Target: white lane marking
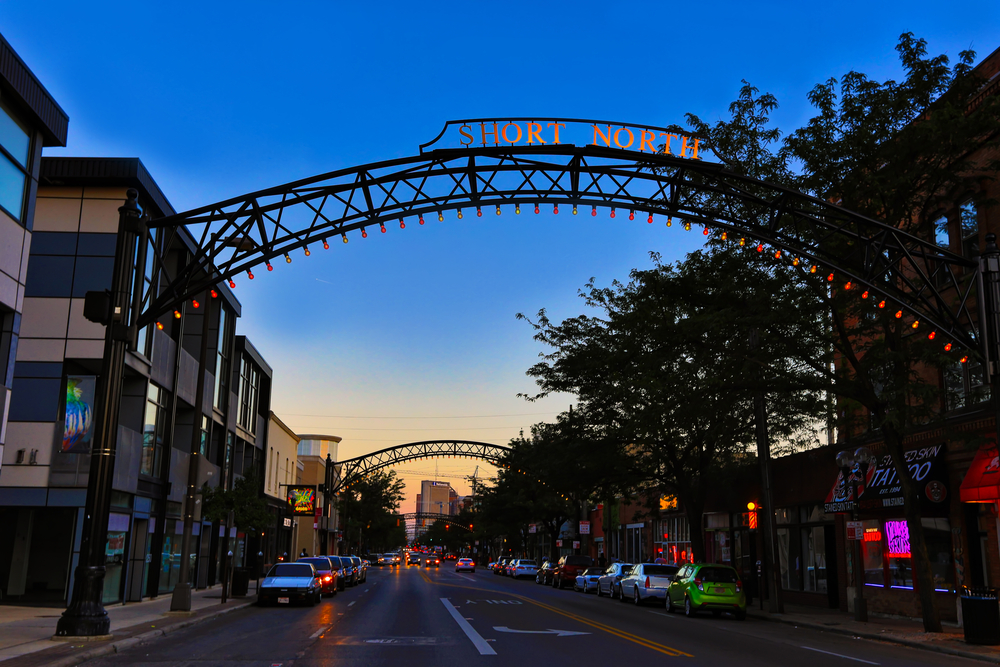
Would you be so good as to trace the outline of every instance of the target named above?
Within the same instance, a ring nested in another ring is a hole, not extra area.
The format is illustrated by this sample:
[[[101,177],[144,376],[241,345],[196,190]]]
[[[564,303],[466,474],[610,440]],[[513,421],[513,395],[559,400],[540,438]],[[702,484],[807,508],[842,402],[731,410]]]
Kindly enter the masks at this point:
[[[320,635],[328,629],[324,627],[318,630],[311,635],[309,639],[315,639]]]
[[[347,605],[348,607],[353,606],[356,602],[357,601],[352,601]]]
[[[585,632],[572,631],[552,629],[534,631],[530,630],[520,630],[514,629],[504,626],[494,626],[493,629],[498,632],[522,634],[553,634],[560,637],[567,636],[588,635],[591,633]]]
[[[867,664],[876,665],[880,665],[880,663],[870,661],[854,657],[814,648],[806,646],[800,646],[800,648],[834,656]]]
[[[474,581],[476,580],[472,577],[468,575],[464,575],[457,573],[453,573],[455,577],[470,581]]]
[[[650,610],[646,610],[650,613],[662,616],[673,619],[677,618],[675,615],[669,614],[663,612],[659,612]]]
[[[496,655],[496,652],[488,644],[462,616],[447,598],[439,598],[449,613],[466,635],[472,642],[481,655]]]
[[[368,591],[371,589],[367,588],[364,591],[364,593],[370,592]]]

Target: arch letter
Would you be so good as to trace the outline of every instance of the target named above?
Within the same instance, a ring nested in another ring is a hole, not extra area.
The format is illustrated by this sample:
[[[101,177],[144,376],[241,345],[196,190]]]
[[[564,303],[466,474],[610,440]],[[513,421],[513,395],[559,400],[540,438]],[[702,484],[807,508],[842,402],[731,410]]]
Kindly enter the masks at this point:
[[[641,130],[640,143],[640,151],[644,151],[648,149],[651,152],[657,152],[653,144],[655,137],[654,133],[644,129]]]
[[[467,142],[460,138],[460,143],[464,146],[468,146],[472,144],[474,140],[471,131],[471,127],[466,124],[462,124],[459,129],[459,133],[464,137],[468,137],[468,142]],[[469,132],[464,131],[469,129]]]
[[[659,133],[659,137],[666,137],[665,147],[664,152],[667,154],[672,155],[671,146],[671,139],[678,137],[674,134],[663,133]]]
[[[521,140],[522,136],[522,131],[520,127],[515,123],[509,122],[503,126],[501,133],[503,140],[508,143],[514,144]],[[511,140],[507,135],[507,130],[510,126],[514,126],[517,131],[517,135],[515,139]]]
[[[633,144],[634,140],[634,136],[632,132],[627,127],[622,127],[615,131],[614,136],[614,141],[617,146],[624,149],[629,147]],[[627,132],[629,137],[628,143],[623,146],[619,139],[619,134],[623,131]]]
[[[610,147],[611,143],[611,136],[612,134],[610,125],[607,126],[607,136],[603,133],[598,125],[594,124],[593,126],[594,132],[594,138],[592,144],[596,146],[597,142],[598,136],[602,139],[607,147]]]
[[[682,144],[681,157],[689,157],[685,154],[688,148],[691,148],[692,152],[690,158],[695,160],[699,159],[698,154],[699,138],[694,138],[693,145],[689,145],[687,136],[682,136]]]
[[[559,131],[560,127],[565,127],[565,123],[553,122],[555,123],[548,123],[547,126],[550,127],[554,127],[554,139],[553,144],[560,144],[559,135]]]
[[[499,132],[498,127],[496,122],[494,122],[492,132],[486,131],[486,123],[481,123],[482,140],[482,144],[485,146],[487,143],[487,135],[492,135],[493,139],[492,143],[499,145]]]
[[[542,128],[540,124],[532,122],[527,122],[527,130],[528,136],[527,143],[532,144],[536,142],[544,145],[546,142],[540,138],[538,134]]]

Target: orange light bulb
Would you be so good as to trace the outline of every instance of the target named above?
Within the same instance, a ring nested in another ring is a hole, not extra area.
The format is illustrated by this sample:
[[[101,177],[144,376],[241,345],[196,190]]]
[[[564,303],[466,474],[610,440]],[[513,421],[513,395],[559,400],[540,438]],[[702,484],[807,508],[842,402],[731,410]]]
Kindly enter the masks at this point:
[[[898,320],[899,319],[902,317],[903,313],[904,312],[900,310],[896,312],[895,316]]]

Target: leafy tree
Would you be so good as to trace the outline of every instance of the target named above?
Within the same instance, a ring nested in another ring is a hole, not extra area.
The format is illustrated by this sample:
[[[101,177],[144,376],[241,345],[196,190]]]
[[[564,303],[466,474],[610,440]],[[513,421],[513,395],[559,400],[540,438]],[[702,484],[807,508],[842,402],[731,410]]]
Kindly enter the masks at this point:
[[[392,470],[376,470],[341,491],[338,498],[338,506],[348,550],[353,553],[368,553],[373,550],[382,551],[405,544],[406,538],[405,529],[395,515],[404,496],[404,484]]]
[[[974,162],[970,148],[996,145],[995,130],[1000,119],[1000,96],[975,100],[984,82],[972,73],[973,52],[964,50],[952,68],[946,56],[927,57],[926,42],[905,32],[896,47],[906,78],[877,82],[855,71],[816,86],[808,97],[819,113],[779,144],[777,130],[767,127],[769,112],[778,105],[772,95],[756,96],[757,90],[746,84],[731,109],[734,118],[711,126],[692,114],[686,117],[692,128],[708,137],[707,142],[735,171],[791,186],[928,239],[935,239],[933,223],[942,207],[958,193],[976,192],[981,179],[992,177],[998,162]],[[918,493],[905,461],[903,443],[905,436],[939,418],[943,399],[936,375],[926,369],[955,363],[922,336],[913,334],[910,318],[896,317],[893,309],[875,306],[880,299],[861,299],[844,285],[826,286],[800,270],[800,277],[829,315],[829,347],[836,352],[837,365],[832,369],[825,358],[814,359],[813,369],[825,377],[841,402],[841,434],[861,433],[868,425],[855,421],[859,416],[879,431],[904,492],[904,510],[911,538],[912,564],[921,602],[925,631],[942,630],[933,599],[934,585],[920,517]],[[849,263],[850,247],[827,246]]]
[[[204,486],[201,491],[202,497],[202,515],[213,521],[226,521],[231,510],[234,514],[235,525],[247,533],[259,534],[271,527],[275,520],[275,515],[268,511],[267,504],[260,493],[261,483],[259,474],[255,471],[245,476],[237,479],[232,490]]]

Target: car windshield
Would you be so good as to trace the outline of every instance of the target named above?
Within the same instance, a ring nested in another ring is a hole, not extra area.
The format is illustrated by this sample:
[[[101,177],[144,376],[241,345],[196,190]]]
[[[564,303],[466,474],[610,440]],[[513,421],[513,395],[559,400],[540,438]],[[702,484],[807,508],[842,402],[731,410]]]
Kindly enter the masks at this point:
[[[297,563],[310,563],[314,565],[317,570],[328,571],[332,569],[329,559],[324,557],[324,558],[315,557],[313,558],[308,558],[298,559]]]
[[[604,571],[600,568],[591,567],[586,570],[584,575],[588,576],[599,575]]]
[[[591,557],[585,556],[568,556],[565,562],[565,565],[578,566],[587,566],[591,565],[592,561]]]
[[[280,564],[274,565],[268,573],[268,577],[312,577],[314,573],[312,566],[306,563],[292,563],[290,564]]]
[[[679,568],[675,566],[663,565],[645,565],[643,570],[646,575],[657,576],[672,576],[677,572]]]
[[[330,556],[329,559],[334,569],[338,569],[343,567],[343,563],[342,563],[340,558],[336,556]]]
[[[739,580],[736,571],[732,569],[723,567],[705,567],[698,571],[697,577],[707,582],[720,583],[735,583]]]
[[[619,564],[620,569],[623,574],[628,572],[633,566],[633,564],[629,564],[621,563],[623,564]]]

